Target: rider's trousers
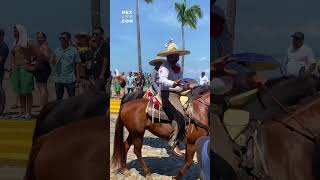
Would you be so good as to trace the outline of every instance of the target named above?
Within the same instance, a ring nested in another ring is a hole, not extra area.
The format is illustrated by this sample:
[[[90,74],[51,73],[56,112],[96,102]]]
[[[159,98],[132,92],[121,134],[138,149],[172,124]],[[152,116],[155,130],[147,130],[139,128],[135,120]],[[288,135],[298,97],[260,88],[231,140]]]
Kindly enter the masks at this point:
[[[180,94],[175,92],[165,91],[161,91],[162,106],[164,111],[168,117],[172,122],[173,129],[173,133],[171,137],[169,142],[169,146],[174,147],[179,141],[183,141],[185,136],[185,124],[184,115],[183,117],[184,112],[183,108],[180,102]]]

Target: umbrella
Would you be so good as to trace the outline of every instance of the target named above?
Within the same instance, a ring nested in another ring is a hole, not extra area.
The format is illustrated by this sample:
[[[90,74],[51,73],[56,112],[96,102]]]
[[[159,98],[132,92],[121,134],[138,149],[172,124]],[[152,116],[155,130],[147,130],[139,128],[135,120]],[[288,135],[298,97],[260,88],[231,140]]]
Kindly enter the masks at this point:
[[[237,54],[233,54],[232,57],[235,62],[244,62],[248,63],[250,67],[257,71],[273,70],[278,68],[280,67],[280,63],[271,56],[266,55],[262,54],[250,53],[241,53]]]
[[[197,80],[190,78],[186,78],[182,79],[183,82],[189,84],[187,83],[192,84],[196,84],[199,82]]]

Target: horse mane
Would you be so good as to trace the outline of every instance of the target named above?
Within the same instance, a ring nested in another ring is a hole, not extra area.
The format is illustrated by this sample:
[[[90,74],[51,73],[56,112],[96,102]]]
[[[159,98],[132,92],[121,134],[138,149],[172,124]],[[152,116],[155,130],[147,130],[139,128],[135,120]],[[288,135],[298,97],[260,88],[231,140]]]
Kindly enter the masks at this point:
[[[209,92],[209,86],[198,86],[192,89],[192,93],[190,93],[190,95],[191,99],[195,99],[200,96],[208,92]]]
[[[266,84],[264,84],[268,87],[271,87],[276,85],[282,82],[290,79],[294,79],[296,77],[292,76],[282,76],[280,77],[279,77],[267,80]]]
[[[262,101],[267,108],[263,108],[261,104],[257,98],[248,103],[244,108],[244,110],[248,110],[252,115],[253,113],[254,119],[265,120],[275,115],[279,116],[280,115],[284,115],[283,111],[279,105],[272,99],[272,95],[274,97],[284,105],[288,107],[294,105],[302,105],[301,101],[305,99],[309,95],[305,92],[307,92],[309,87],[304,84],[305,82],[294,77],[282,77],[270,80],[266,83],[268,90],[260,94]]]
[[[45,119],[46,117],[54,108],[55,107],[61,103],[61,101],[55,100],[57,101],[53,101],[48,103],[42,108],[40,112],[37,116],[36,118],[36,122],[34,131],[32,140],[34,144],[34,140],[39,137],[39,135],[40,131],[39,133],[41,126],[40,128],[41,121]]]

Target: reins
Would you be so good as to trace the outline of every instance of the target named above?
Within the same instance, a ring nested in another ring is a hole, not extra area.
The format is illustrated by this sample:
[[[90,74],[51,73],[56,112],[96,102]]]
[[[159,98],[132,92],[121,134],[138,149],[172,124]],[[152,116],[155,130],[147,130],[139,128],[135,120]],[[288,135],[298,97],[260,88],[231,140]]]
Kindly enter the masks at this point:
[[[280,106],[282,110],[283,110],[288,114],[290,118],[286,119],[281,121],[282,120],[271,119],[272,121],[277,122],[281,124],[288,129],[299,134],[309,140],[314,143],[316,142],[315,137],[316,137],[311,130],[306,127],[294,114],[287,109],[287,107],[280,102],[269,90],[269,88],[265,87],[265,89],[269,92],[271,97],[274,102]],[[296,122],[306,131],[311,135],[306,134],[302,132],[301,132],[294,127],[291,126],[285,123],[286,122],[290,120],[292,119]]]

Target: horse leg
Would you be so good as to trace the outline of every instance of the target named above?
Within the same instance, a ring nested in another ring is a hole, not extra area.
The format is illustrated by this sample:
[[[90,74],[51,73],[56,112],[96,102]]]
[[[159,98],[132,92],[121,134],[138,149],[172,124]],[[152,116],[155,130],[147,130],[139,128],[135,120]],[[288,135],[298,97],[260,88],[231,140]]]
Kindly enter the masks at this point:
[[[126,140],[124,145],[125,149],[124,154],[125,152],[125,160],[127,160],[127,155],[131,145],[132,145],[132,142],[133,138],[131,134],[130,133]],[[130,173],[127,167],[128,166],[124,167],[123,172],[125,175],[130,175]]]
[[[193,159],[195,152],[195,144],[187,144],[186,151],[186,161],[184,165],[179,171],[178,175],[175,177],[174,178],[174,179],[178,179],[183,176],[184,173],[190,168],[193,163]]]
[[[147,166],[143,159],[141,151],[143,143],[143,133],[141,136],[141,134],[133,140],[134,146],[134,152],[138,159],[140,163],[143,167],[145,175],[146,175],[147,179],[152,179],[151,176],[151,172],[149,168]]]

